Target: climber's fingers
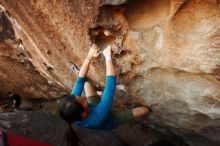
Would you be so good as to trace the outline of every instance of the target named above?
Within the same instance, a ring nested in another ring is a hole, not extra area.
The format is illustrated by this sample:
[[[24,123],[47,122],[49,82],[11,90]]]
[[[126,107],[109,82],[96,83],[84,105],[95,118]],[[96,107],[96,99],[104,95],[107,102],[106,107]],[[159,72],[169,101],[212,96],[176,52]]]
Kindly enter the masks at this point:
[[[98,57],[99,55],[98,51],[99,53],[99,47],[97,45],[93,44],[89,51],[88,56],[88,57],[93,58],[94,57]]]
[[[110,45],[108,46],[103,50],[103,54],[105,57],[110,56],[111,56],[111,46]]]
[[[94,43],[90,49],[99,50],[99,47],[95,44]]]
[[[99,56],[99,52],[97,51],[95,55],[94,53],[94,57],[98,57]]]

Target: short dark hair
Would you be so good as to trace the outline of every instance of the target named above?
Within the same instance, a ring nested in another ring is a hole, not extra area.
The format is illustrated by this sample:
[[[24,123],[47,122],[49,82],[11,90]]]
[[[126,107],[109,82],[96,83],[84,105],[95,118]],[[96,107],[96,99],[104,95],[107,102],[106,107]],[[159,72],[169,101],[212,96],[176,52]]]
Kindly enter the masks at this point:
[[[65,96],[61,99],[60,106],[60,115],[62,119],[63,119],[70,124],[73,122],[77,121],[82,119],[81,114],[84,110],[83,106],[80,104],[75,100],[75,96],[70,94],[69,94]]]

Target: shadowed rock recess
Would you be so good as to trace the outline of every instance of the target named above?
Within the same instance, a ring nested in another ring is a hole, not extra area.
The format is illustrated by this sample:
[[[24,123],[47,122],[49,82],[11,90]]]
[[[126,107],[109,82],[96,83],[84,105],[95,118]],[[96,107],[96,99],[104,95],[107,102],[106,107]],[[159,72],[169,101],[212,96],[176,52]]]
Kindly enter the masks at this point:
[[[19,93],[22,98],[31,99],[51,99],[58,98],[70,91],[76,77],[66,65],[73,61],[76,65],[81,66],[92,43],[97,43],[101,49],[108,45],[112,45],[114,53],[114,62],[117,71],[118,83],[114,105],[119,108],[129,108],[138,105],[148,105],[152,111],[152,115],[141,124],[151,125],[156,129],[164,128],[171,133],[180,137],[192,145],[220,145],[220,0],[215,0],[94,0],[55,0],[51,1],[39,0],[0,0],[1,7],[0,15],[0,95],[3,99],[10,92]],[[89,73],[90,78],[103,86],[105,82],[104,61],[101,57],[93,61]],[[103,29],[111,30],[111,36],[105,37],[102,33]],[[102,32],[94,35],[98,31]]]

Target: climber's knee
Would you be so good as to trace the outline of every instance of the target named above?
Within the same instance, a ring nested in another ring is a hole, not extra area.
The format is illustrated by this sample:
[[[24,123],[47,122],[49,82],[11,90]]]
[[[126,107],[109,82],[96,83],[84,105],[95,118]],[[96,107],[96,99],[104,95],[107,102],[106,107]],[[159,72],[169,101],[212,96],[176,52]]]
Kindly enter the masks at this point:
[[[135,107],[137,108],[132,109],[133,116],[135,119],[138,118],[146,117],[149,113],[149,109],[146,107]]]

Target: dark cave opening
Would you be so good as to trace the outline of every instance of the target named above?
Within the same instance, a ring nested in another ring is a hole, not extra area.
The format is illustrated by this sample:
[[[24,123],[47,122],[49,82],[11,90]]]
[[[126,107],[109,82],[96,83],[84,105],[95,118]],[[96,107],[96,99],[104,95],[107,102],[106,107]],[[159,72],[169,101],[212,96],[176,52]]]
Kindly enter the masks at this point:
[[[111,29],[106,28],[102,27],[98,27],[93,29],[92,30],[91,28],[89,32],[91,40],[93,43],[97,44],[97,45],[101,50],[109,45],[112,45],[116,39],[116,37],[113,33]]]

